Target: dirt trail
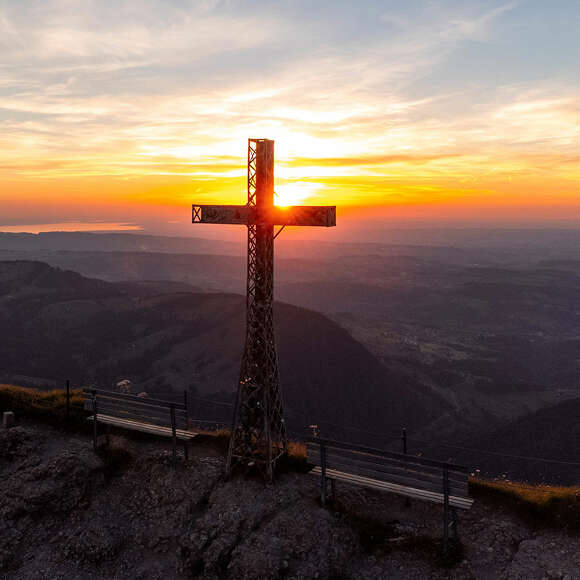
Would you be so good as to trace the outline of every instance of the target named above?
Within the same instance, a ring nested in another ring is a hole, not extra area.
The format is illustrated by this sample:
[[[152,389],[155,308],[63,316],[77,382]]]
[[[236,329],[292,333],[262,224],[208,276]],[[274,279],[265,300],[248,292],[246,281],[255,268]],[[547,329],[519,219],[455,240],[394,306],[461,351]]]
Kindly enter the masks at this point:
[[[64,434],[45,426],[27,425],[0,432],[0,578],[11,579],[184,578],[222,579],[313,578],[391,579],[462,578],[503,579],[580,579],[580,539],[561,530],[535,529],[499,506],[478,499],[470,512],[461,516],[461,531],[464,553],[451,568],[442,567],[437,549],[441,531],[441,508],[415,501],[410,508],[394,496],[338,485],[339,500],[333,509],[322,509],[317,502],[317,478],[295,472],[281,476],[276,485],[264,486],[263,482],[238,479],[227,483],[222,480],[223,461],[216,450],[206,445],[194,445],[193,458],[172,472],[170,448],[161,441],[128,441],[135,462],[120,472],[114,473],[93,452],[88,436]]]

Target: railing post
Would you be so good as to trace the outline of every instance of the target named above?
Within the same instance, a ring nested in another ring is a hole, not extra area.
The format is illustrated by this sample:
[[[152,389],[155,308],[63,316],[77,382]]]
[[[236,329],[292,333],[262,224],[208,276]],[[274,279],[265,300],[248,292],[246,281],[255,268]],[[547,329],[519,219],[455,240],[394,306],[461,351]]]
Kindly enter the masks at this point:
[[[66,381],[66,420],[67,424],[69,423],[70,411],[70,381],[68,378]]]
[[[173,447],[173,467],[175,470],[176,464],[176,427],[175,406],[171,403],[170,409],[172,429]]]
[[[443,474],[443,482],[444,504],[444,524],[443,547],[443,552],[446,552],[448,547],[449,533],[449,476],[448,467],[444,465]]]
[[[188,397],[188,391],[184,390],[183,394],[184,398],[184,402],[186,414],[186,424],[188,430],[189,428],[189,416]]]
[[[94,450],[97,451],[97,438],[98,434],[97,429],[97,411],[98,413],[97,404],[97,394],[95,389],[91,390],[92,396],[93,420],[93,440]]]
[[[321,501],[322,505],[326,505],[326,446],[322,443],[320,444],[321,454]]]

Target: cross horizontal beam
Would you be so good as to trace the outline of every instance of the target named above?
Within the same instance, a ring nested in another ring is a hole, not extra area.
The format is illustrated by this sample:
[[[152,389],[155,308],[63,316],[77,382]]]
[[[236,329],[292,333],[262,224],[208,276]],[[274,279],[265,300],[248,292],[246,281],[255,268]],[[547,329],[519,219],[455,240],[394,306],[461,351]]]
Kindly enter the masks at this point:
[[[312,226],[331,227],[336,226],[336,206],[277,206],[263,207],[244,205],[192,205],[192,223],[228,224],[247,225],[276,225],[299,226]]]

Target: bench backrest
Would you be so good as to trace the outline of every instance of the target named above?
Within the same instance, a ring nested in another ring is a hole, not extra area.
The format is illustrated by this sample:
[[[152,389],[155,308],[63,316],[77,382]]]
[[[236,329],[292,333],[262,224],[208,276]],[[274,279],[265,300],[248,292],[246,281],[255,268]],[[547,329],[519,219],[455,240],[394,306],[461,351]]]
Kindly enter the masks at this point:
[[[439,493],[446,493],[458,497],[468,497],[468,472],[466,467],[416,456],[381,450],[314,437],[307,442],[307,461],[324,470],[335,470],[372,479]],[[332,477],[331,472],[327,476]]]
[[[186,405],[182,403],[172,402],[126,394],[99,389],[87,389],[83,389],[85,410],[95,412],[94,405],[96,404],[97,414],[108,415],[113,417],[168,427],[172,427],[172,413],[175,418],[175,425],[177,429],[187,429],[188,417]]]

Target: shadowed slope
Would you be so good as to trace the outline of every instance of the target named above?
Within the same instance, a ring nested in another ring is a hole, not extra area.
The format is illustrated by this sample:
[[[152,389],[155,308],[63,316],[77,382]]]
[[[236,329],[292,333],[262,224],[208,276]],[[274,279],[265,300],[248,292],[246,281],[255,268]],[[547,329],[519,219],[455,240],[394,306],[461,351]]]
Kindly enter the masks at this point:
[[[84,278],[73,272],[61,272],[41,263],[5,262],[0,266],[0,324],[9,331],[0,345],[0,354],[6,379],[16,376],[62,379],[70,377],[76,385],[93,383],[108,387],[125,378],[131,379],[135,389],[153,392],[187,389],[191,392],[231,402],[238,372],[244,336],[245,300],[240,295],[179,292],[159,294],[159,283],[151,287],[109,283]],[[372,431],[392,431],[404,424],[411,426],[434,416],[442,409],[440,401],[426,394],[407,380],[391,372],[343,329],[322,315],[299,307],[278,303],[275,307],[283,395],[288,407],[288,421],[291,428],[301,430],[310,423],[319,423],[328,434],[334,428],[324,421],[360,427],[372,434],[344,431],[333,431],[338,437],[375,442]],[[230,407],[198,409],[193,403],[193,414],[218,414],[218,418],[230,418]]]

